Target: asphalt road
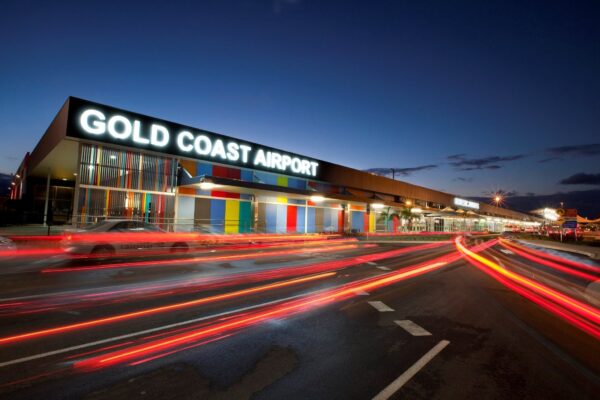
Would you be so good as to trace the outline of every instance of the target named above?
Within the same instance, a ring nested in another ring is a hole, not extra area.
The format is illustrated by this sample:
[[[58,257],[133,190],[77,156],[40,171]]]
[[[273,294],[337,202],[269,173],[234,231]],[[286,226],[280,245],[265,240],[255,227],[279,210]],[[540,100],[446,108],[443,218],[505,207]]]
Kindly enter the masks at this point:
[[[295,244],[270,248],[225,249],[191,254],[67,265],[58,258],[5,260],[0,283],[0,397],[10,399],[359,399],[386,398],[493,399],[597,399],[600,393],[600,341],[495,280],[457,255],[455,244],[429,245],[342,243],[314,246]],[[496,245],[479,253],[508,269],[552,287],[589,305],[589,281],[546,267]]]

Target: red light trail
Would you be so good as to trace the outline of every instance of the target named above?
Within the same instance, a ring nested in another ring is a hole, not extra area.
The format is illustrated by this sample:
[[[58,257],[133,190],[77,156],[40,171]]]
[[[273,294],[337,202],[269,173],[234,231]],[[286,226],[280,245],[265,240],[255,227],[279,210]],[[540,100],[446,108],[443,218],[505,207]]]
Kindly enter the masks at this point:
[[[463,245],[461,237],[457,237],[455,241],[457,249],[462,253],[466,255],[468,260],[474,265],[506,286],[510,288],[568,322],[578,327],[596,338],[600,338],[600,330],[597,326],[600,322],[600,310],[581,302],[555,290],[545,285],[508,270],[488,259],[470,250]]]
[[[561,265],[556,262],[550,261],[540,257],[533,255],[521,250],[515,246],[505,240],[501,240],[500,244],[504,247],[524,258],[545,266],[568,274],[574,276],[590,281],[594,281],[600,279],[600,277],[571,268]]]
[[[237,297],[302,283],[333,276],[335,273],[331,272],[287,281],[274,283],[253,288],[241,290],[224,294],[212,296],[184,302],[172,304],[165,306],[147,309],[129,313],[121,314],[103,318],[41,330],[0,338],[0,344],[5,344],[69,331],[97,326],[150,315],[184,308]]]

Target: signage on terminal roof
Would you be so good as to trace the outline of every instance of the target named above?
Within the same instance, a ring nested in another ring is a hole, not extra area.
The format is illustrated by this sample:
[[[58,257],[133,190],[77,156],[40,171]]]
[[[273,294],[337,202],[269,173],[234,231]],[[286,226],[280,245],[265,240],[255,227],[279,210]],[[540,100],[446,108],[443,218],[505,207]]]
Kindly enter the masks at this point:
[[[76,137],[166,153],[179,156],[256,169],[286,174],[317,178],[319,171],[319,162],[305,157],[221,135],[151,118],[80,100],[71,98],[70,102],[68,135]]]

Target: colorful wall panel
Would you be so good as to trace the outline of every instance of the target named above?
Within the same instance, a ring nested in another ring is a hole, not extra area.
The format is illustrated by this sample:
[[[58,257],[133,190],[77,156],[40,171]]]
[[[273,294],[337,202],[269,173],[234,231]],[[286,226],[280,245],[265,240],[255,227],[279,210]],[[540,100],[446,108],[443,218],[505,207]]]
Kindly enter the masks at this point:
[[[352,211],[351,214],[351,229],[357,232],[363,232],[365,231],[364,226],[365,226],[364,221],[365,213],[360,211]]]

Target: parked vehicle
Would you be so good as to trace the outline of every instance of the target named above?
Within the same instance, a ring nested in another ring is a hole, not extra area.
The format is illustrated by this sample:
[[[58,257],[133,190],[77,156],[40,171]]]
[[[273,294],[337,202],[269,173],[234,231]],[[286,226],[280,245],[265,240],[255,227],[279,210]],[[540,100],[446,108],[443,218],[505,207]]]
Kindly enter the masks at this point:
[[[146,222],[120,219],[105,220],[91,226],[78,230],[67,232],[62,244],[66,252],[70,254],[84,255],[88,254],[95,255],[129,254],[153,249],[158,250],[163,249],[172,252],[180,252],[187,251],[190,247],[188,243],[182,240],[180,236],[168,233],[157,226]]]

